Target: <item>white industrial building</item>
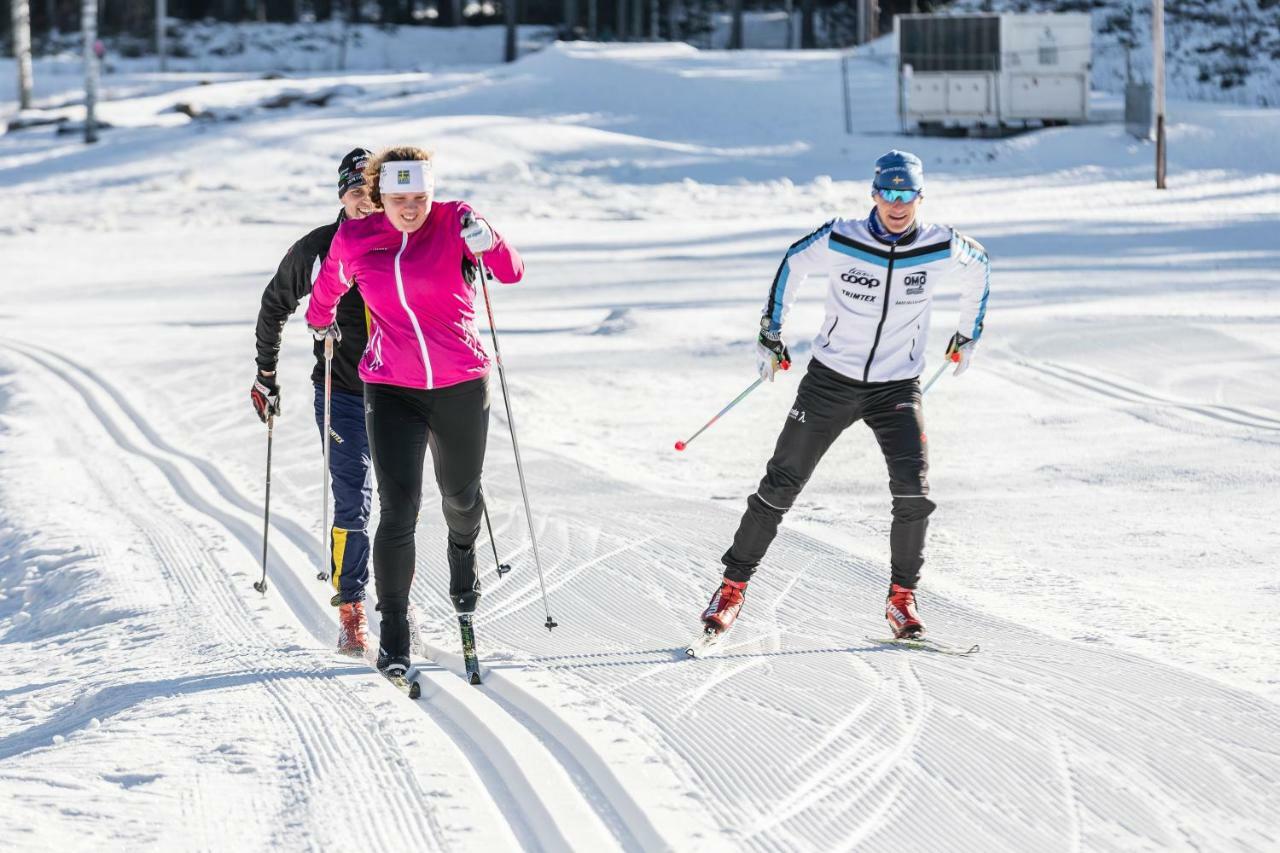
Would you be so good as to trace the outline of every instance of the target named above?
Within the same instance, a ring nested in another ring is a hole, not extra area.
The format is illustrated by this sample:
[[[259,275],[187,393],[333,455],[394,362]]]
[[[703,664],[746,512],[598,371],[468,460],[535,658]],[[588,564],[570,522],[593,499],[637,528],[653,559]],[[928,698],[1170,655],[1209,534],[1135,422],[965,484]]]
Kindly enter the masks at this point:
[[[1088,117],[1092,27],[1089,14],[982,14],[958,16],[907,15],[894,17],[900,71],[899,110],[905,128],[925,132],[962,128],[980,131],[1085,121]]]

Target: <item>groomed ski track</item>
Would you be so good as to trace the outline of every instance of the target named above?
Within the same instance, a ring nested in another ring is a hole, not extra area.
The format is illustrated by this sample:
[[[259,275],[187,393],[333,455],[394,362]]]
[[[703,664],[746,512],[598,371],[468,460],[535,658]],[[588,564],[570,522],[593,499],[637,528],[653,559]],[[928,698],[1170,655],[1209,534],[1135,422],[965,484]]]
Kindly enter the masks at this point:
[[[492,837],[528,849],[624,849],[879,850],[1274,849],[1280,812],[1272,793],[1280,783],[1280,710],[1263,699],[1139,657],[1051,638],[927,594],[922,599],[933,632],[959,642],[982,641],[982,654],[961,659],[875,646],[861,638],[881,629],[876,617],[885,568],[791,529],[783,532],[751,589],[742,620],[715,659],[684,661],[693,615],[708,594],[738,511],[645,492],[554,455],[525,449],[552,609],[562,627],[547,634],[502,423],[494,422],[486,480],[498,540],[515,569],[503,582],[487,586],[476,629],[487,682],[475,689],[462,682],[435,523],[423,522],[415,600],[427,629],[417,727],[452,746],[446,754],[396,750],[397,731],[354,726],[370,759],[359,784],[393,792],[414,823],[382,832],[379,844],[393,850],[411,837],[431,847],[463,847],[423,810],[412,763],[463,762],[501,827]],[[198,629],[235,637],[252,650],[243,670],[280,690],[279,716],[294,726],[318,778],[333,772],[332,713],[360,716],[370,695],[408,704],[387,684],[350,696],[349,678],[378,679],[353,663],[310,672],[298,690],[269,672],[297,656],[275,648],[256,611],[293,618],[316,650],[329,647],[335,628],[326,587],[313,580],[312,538],[285,506],[275,511],[270,600],[263,606],[250,586],[260,553],[260,506],[200,456],[170,443],[92,368],[41,347],[14,342],[5,358],[79,398],[103,433],[130,460],[102,473],[102,484],[154,545],[191,607],[199,601]],[[676,823],[688,830],[677,838],[658,830]],[[166,484],[171,494],[154,498],[155,483]]]
[[[548,728],[527,729],[499,704],[439,667],[428,665],[417,668],[417,678],[423,686],[422,700],[415,703],[456,745],[456,754],[446,760],[467,760],[520,846],[532,850],[661,848],[665,845],[622,790],[592,787],[590,804],[558,759],[539,740]],[[76,393],[110,439],[125,454],[148,462],[166,481],[184,507],[220,526],[248,555],[261,554],[261,519],[254,528],[252,503],[233,489],[207,462],[169,446],[131,407],[125,397],[88,369],[37,346],[9,344],[5,347]],[[270,595],[281,595],[291,614],[322,649],[331,646],[338,626],[332,610],[326,606],[327,587],[314,582],[310,590],[305,581],[315,574],[309,544],[300,527],[285,520],[280,527],[287,541],[274,540],[268,551]],[[246,634],[256,592],[246,585],[249,573],[228,570],[228,558],[212,556],[221,548],[198,543],[211,537],[196,528],[177,538],[202,554],[161,551],[184,589],[196,587],[192,572],[199,572],[199,586],[218,602],[215,618],[233,622],[232,636]],[[434,838],[435,844],[446,849],[452,842],[439,831],[430,832],[407,779],[372,779],[367,790],[407,797],[394,808],[420,819],[387,825],[380,847],[393,850],[413,838]],[[308,749],[324,749],[324,742],[339,736],[332,729],[338,724],[343,734],[372,709],[349,708],[322,724],[313,722],[301,738],[320,740]],[[322,698],[334,705],[332,693],[342,689],[332,675],[324,689],[310,685],[285,708],[311,708]],[[147,525],[161,527],[168,513],[158,508],[135,517],[144,535],[154,535]],[[387,744],[362,744],[371,763],[380,767]],[[595,811],[602,808],[615,822],[616,839]],[[619,808],[608,804],[609,794],[624,801]],[[259,644],[269,650],[270,644],[259,632]],[[574,759],[574,770],[585,762]]]

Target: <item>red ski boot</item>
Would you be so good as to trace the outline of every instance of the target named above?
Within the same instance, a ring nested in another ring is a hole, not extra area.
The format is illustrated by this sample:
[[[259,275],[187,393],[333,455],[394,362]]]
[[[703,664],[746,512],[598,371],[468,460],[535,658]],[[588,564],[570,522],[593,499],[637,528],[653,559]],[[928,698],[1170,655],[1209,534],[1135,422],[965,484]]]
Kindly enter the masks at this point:
[[[744,603],[747,582],[737,582],[724,578],[721,585],[713,595],[701,618],[707,630],[722,634],[731,628]]]
[[[340,604],[339,611],[340,628],[338,640],[338,651],[344,654],[358,657],[366,654],[368,637],[366,616],[364,611],[363,602],[358,601]]]
[[[886,618],[896,639],[913,638],[922,638],[925,633],[925,626],[919,618],[916,608],[914,590],[892,583],[886,605]]]

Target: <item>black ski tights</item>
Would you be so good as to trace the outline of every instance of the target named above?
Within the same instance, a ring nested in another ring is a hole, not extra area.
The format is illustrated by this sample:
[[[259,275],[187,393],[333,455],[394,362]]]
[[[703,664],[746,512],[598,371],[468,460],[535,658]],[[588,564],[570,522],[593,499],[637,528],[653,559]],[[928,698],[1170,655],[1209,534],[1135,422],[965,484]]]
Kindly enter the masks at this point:
[[[936,506],[928,497],[928,466],[919,381],[914,379],[880,383],[863,383],[844,376],[812,359],[757,493],[750,496],[731,548],[724,554],[725,576],[736,581],[748,581],[776,536],[779,524],[836,438],[858,420],[863,420],[874,433],[886,462],[893,507],[890,534],[892,582],[914,589],[921,573],[928,518]]]
[[[397,644],[407,608],[415,568],[415,532],[420,506],[425,453],[430,448],[448,534],[448,560],[451,572],[450,593],[460,609],[473,610],[480,591],[474,568],[474,547],[484,512],[481,477],[486,445],[489,409],[486,377],[439,389],[425,390],[370,383],[365,386],[366,424],[380,501],[380,519],[373,543],[373,564],[376,589],[384,625],[390,622]]]

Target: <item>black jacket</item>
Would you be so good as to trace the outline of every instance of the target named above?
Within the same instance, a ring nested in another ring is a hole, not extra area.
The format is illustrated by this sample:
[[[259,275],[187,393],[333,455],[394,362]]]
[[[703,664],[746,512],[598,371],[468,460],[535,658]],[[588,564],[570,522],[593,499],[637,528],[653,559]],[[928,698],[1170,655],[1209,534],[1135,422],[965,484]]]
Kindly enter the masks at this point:
[[[294,244],[282,260],[277,271],[263,292],[256,330],[257,364],[260,370],[272,371],[276,369],[284,324],[297,308],[301,299],[311,293],[314,276],[328,252],[335,234],[346,214],[340,213],[335,222],[313,230]],[[336,318],[343,338],[336,347],[332,367],[332,383],[334,388],[348,393],[363,394],[363,384],[356,368],[366,346],[368,331],[365,303],[354,285],[339,301]],[[317,363],[312,373],[312,381],[319,384],[324,382],[323,341],[316,341],[314,347]]]

